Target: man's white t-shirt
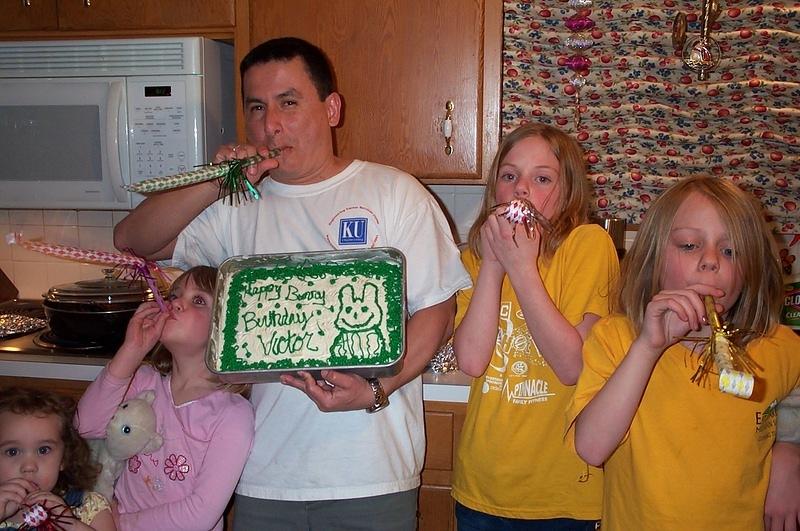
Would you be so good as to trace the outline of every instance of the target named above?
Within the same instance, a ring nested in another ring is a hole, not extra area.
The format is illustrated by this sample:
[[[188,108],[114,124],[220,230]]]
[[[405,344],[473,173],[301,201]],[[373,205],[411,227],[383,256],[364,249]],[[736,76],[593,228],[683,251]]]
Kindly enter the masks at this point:
[[[394,247],[405,253],[408,314],[446,300],[459,290],[470,286],[470,278],[463,267],[447,221],[432,196],[411,176],[394,168],[357,160],[331,179],[308,185],[287,185],[267,179],[259,186],[263,198],[236,206],[217,201],[198,216],[177,238],[172,265],[185,268],[201,264],[217,266],[229,257],[239,255],[382,247]],[[357,498],[405,491],[418,487],[425,446],[421,376],[392,393],[390,406],[374,415],[359,411],[324,413],[302,392],[279,383],[255,384],[251,399],[256,409],[256,438],[236,493],[251,497],[276,500],[313,500]]]

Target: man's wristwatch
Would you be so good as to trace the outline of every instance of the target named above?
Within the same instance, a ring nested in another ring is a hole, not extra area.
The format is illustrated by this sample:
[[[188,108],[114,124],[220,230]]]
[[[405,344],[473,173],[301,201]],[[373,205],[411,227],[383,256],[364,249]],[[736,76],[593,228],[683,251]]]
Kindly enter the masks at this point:
[[[365,410],[369,413],[374,413],[383,409],[389,405],[389,400],[378,378],[368,378],[367,381],[372,389],[374,396],[374,404]]]

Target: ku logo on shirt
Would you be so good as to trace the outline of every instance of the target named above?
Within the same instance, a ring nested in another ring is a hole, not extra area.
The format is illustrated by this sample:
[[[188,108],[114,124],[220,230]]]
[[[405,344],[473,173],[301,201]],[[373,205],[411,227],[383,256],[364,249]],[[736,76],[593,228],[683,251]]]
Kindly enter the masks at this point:
[[[360,218],[344,218],[339,220],[339,232],[338,243],[341,245],[365,245],[367,242],[367,218],[358,217]]]
[[[375,247],[379,238],[377,227],[381,226],[374,213],[368,208],[361,206],[352,206],[343,209],[336,213],[330,221],[326,238],[332,248],[337,249],[351,247]]]

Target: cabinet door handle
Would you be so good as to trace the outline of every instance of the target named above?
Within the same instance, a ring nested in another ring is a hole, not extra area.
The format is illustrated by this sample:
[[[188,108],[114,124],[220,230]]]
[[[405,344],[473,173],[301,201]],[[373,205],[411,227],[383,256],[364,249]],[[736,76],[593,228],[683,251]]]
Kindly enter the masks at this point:
[[[91,0],[84,0],[84,6],[88,8],[89,7],[91,7]]]
[[[453,151],[453,147],[451,143],[453,128],[452,118],[454,107],[453,101],[449,100],[445,104],[446,112],[442,125],[442,133],[446,142],[445,149],[445,154],[449,156]]]
[[[31,1],[29,0],[22,0],[22,3],[23,7],[31,7]]]

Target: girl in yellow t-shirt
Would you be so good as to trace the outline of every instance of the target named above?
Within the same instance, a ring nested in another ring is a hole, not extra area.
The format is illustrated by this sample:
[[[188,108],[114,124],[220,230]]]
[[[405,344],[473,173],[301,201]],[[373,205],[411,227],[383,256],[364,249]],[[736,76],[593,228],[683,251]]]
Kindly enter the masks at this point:
[[[575,419],[575,448],[588,463],[605,468],[603,530],[656,529],[660,531],[710,530],[749,531],[763,529],[765,504],[776,425],[776,404],[800,383],[800,339],[786,327],[777,324],[782,300],[782,280],[774,242],[755,200],[727,179],[701,176],[681,180],[653,202],[623,263],[618,313],[597,322],[584,346],[584,366],[568,416]],[[686,336],[710,337],[710,331],[703,296],[713,296],[718,312],[730,328],[748,331],[738,343],[755,363],[756,388],[749,400],[718,391],[718,375],[711,374],[703,386],[690,381],[698,365],[698,356]]]
[[[601,514],[602,471],[584,464],[563,437],[563,417],[582,366],[581,347],[591,325],[609,312],[608,295],[620,269],[614,244],[602,228],[588,222],[590,186],[585,174],[583,151],[575,140],[557,129],[542,124],[527,124],[506,135],[493,161],[480,214],[470,231],[469,248],[461,256],[473,279],[474,288],[460,292],[453,347],[461,370],[474,377],[456,460],[453,487],[459,530],[531,529],[593,530]],[[536,224],[531,231],[505,217],[509,201],[527,199],[546,221],[547,230]]]

